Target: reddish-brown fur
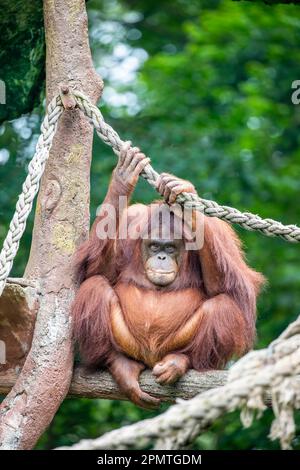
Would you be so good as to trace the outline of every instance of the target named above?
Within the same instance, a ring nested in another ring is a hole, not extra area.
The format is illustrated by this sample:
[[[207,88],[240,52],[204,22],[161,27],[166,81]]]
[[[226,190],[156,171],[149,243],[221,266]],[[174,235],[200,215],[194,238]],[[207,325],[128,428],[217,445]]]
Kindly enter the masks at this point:
[[[178,275],[172,285],[159,289],[150,282],[144,272],[141,253],[141,239],[101,240],[96,235],[97,224],[104,215],[100,212],[91,231],[90,239],[81,247],[77,254],[78,279],[81,285],[72,308],[75,337],[79,344],[82,358],[88,365],[108,365],[119,384],[130,390],[129,396],[137,403],[142,392],[133,387],[144,364],[158,369],[168,357],[179,359],[181,374],[189,367],[201,370],[223,367],[232,356],[242,354],[252,347],[255,336],[256,298],[264,279],[262,275],[254,271],[246,264],[239,239],[231,227],[217,218],[204,217],[204,246],[199,250],[183,251]],[[139,221],[143,232],[149,225],[149,206],[136,205],[130,207],[117,216],[123,219],[127,212],[129,222],[135,219]],[[105,200],[116,207],[116,197],[120,195],[129,196],[131,191],[119,186],[114,177]],[[131,382],[125,386],[126,379],[122,369],[131,370]],[[136,208],[140,214],[135,215]]]
[[[121,305],[124,318],[129,331],[136,342],[135,350],[137,354],[136,359],[151,367],[161,360],[165,355],[180,348],[180,342],[184,347],[189,338],[189,334],[181,334],[182,328],[197,310],[202,303],[204,299],[200,290],[193,288],[164,292],[151,289],[140,288],[135,285],[128,283],[119,282],[116,286],[116,292],[120,300]]]
[[[110,255],[106,243],[92,236],[79,252],[80,268],[85,267],[87,278],[80,287],[73,308],[74,327],[75,335],[79,342],[82,356],[87,364],[104,364],[108,361],[111,349],[119,349],[113,338],[109,317],[111,302],[120,302],[127,325],[143,353],[141,359],[146,363],[147,347],[151,333],[151,343],[157,345],[158,355],[158,361],[168,350],[168,345],[179,330],[197,309],[201,307],[203,314],[193,338],[184,348],[174,348],[189,355],[193,368],[200,370],[223,366],[233,354],[239,355],[251,348],[255,336],[256,296],[263,279],[261,275],[248,267],[243,258],[239,242],[234,232],[226,223],[214,218],[205,218],[205,237],[204,246],[200,252],[192,251],[185,252],[179,273],[173,284],[162,291],[154,288],[143,272],[140,250],[141,240],[123,240],[115,245],[110,242]],[[146,322],[151,323],[149,332],[145,327]],[[205,268],[201,267],[201,254]],[[152,311],[151,305],[159,315]],[[98,258],[92,254],[98,253]],[[149,302],[150,294],[153,300]]]
[[[112,348],[112,337],[110,317],[110,309],[115,300],[116,295],[105,278],[99,275],[94,275],[82,283],[78,294],[72,308],[72,312],[74,323],[74,329],[75,335],[78,339],[82,356],[86,363],[93,365],[99,364],[101,362],[105,363],[109,359]]]

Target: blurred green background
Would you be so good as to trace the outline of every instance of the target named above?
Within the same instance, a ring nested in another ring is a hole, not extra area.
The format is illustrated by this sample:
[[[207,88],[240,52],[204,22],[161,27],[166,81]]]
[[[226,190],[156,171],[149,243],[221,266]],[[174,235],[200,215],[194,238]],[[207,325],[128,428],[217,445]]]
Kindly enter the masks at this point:
[[[300,165],[300,107],[291,103],[292,82],[300,78],[300,6],[290,5],[267,6],[259,2],[233,2],[229,0],[150,0],[91,0],[87,3],[90,25],[90,37],[95,65],[105,82],[105,90],[100,106],[108,122],[126,139],[130,139],[151,157],[154,167],[159,171],[169,171],[193,182],[201,196],[287,223],[299,223]],[[259,306],[257,347],[265,347],[290,322],[296,318],[300,308],[299,246],[237,229],[244,242],[250,264],[265,274],[270,283],[260,298]],[[41,449],[71,444],[82,438],[96,437],[109,430],[154,415],[125,402],[79,399],[65,401],[49,428],[36,447]],[[4,239],[25,174],[27,164],[34,151],[43,110],[42,105],[31,113],[0,127],[0,242]],[[197,439],[194,449],[278,449],[278,443],[268,441],[268,432],[273,412],[267,411],[262,419],[247,430],[242,430],[238,415],[234,413],[223,418]],[[103,199],[116,158],[109,148],[95,138],[92,171],[91,218],[95,217],[96,209]],[[15,262],[12,276],[22,275],[30,247],[32,215]],[[156,195],[146,182],[141,181],[134,195],[134,201],[150,202]],[[300,450],[300,438],[296,437],[294,447]]]

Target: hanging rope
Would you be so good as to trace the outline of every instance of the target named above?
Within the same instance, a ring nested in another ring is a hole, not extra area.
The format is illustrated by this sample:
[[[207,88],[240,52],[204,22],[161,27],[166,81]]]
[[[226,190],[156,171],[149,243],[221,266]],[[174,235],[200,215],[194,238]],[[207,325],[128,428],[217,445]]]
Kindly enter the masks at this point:
[[[57,95],[48,105],[47,112],[41,127],[41,134],[38,140],[34,156],[28,167],[28,175],[23,185],[16,207],[15,213],[12,220],[0,254],[0,295],[1,295],[18,249],[20,240],[24,232],[27,219],[31,211],[34,198],[38,191],[39,183],[44,171],[46,163],[57,127],[58,120],[62,113],[64,108],[61,97]],[[258,231],[267,236],[278,236],[289,242],[300,242],[300,228],[295,225],[286,225],[271,219],[263,219],[257,215],[246,212],[241,212],[234,208],[219,205],[215,202],[201,198],[197,194],[183,193],[177,197],[176,202],[197,210],[211,217],[217,217],[231,223],[235,223],[250,231]],[[114,129],[106,123],[99,109],[81,92],[74,90],[73,95],[79,108],[83,111],[95,128],[98,135],[106,144],[110,145],[117,155],[124,143]],[[159,176],[149,163],[141,175],[152,187],[156,188],[156,182]]]
[[[28,166],[28,174],[22,187],[22,192],[19,196],[13,218],[10,223],[9,230],[3,244],[3,247],[0,254],[0,295],[1,295],[5,285],[6,280],[12,268],[13,262],[18,250],[20,241],[25,229],[27,220],[32,208],[33,202],[39,188],[39,183],[44,171],[46,162],[48,158],[53,139],[56,132],[58,120],[63,111],[62,103],[59,95],[52,99],[47,108],[47,112],[41,126],[41,134],[37,143],[35,153]]]

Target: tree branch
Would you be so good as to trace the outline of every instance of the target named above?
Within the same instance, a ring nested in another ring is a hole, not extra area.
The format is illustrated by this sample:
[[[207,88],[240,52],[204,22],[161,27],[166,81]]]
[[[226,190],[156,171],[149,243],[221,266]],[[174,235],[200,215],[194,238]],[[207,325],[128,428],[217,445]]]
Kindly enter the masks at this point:
[[[222,386],[226,383],[227,375],[227,371],[210,371],[201,373],[191,370],[174,385],[162,386],[156,383],[150,370],[146,370],[141,375],[140,383],[143,390],[155,396],[160,398],[165,402],[173,402],[178,398],[185,399],[189,399],[198,394],[213,388]],[[112,376],[106,371],[91,372],[82,366],[78,364],[74,369],[73,375],[68,395],[68,397],[77,397],[126,400],[126,398],[120,391]],[[11,369],[0,375],[0,394],[7,394],[14,385],[18,377],[18,375],[15,370]]]

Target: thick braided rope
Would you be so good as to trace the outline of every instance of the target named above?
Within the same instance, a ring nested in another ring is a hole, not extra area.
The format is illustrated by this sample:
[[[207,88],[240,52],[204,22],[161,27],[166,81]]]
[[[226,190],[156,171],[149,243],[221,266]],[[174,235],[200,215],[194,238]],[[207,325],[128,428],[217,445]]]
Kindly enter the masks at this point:
[[[16,206],[15,212],[10,224],[8,233],[4,241],[3,247],[0,254],[0,294],[1,296],[7,278],[13,265],[13,261],[17,253],[20,241],[25,229],[27,220],[32,208],[33,201],[39,189],[39,183],[44,171],[46,162],[56,130],[58,121],[63,109],[60,97],[56,96],[48,105],[46,115],[41,126],[41,134],[38,140],[34,156],[28,166],[28,174],[22,187],[22,192],[19,196]]]
[[[192,207],[209,216],[223,219],[231,223],[235,223],[250,231],[259,231],[265,235],[270,236],[278,236],[290,242],[300,242],[300,228],[295,225],[284,225],[277,221],[270,219],[263,219],[257,215],[246,212],[241,212],[237,209],[226,206],[222,206],[213,201],[204,199],[195,194],[183,193],[177,197],[176,202],[184,205],[187,207]],[[86,115],[94,126],[98,135],[105,143],[113,148],[114,152],[118,154],[121,148],[124,143],[114,129],[106,123],[99,109],[91,103],[85,95],[78,91],[74,91],[75,98],[79,107]],[[151,165],[147,165],[142,175],[152,187],[156,188],[156,184],[159,174],[153,169]]]
[[[28,175],[23,185],[16,207],[15,213],[12,220],[0,254],[0,296],[4,288],[6,280],[12,267],[14,258],[18,250],[20,241],[26,226],[27,219],[31,211],[34,198],[38,191],[40,179],[44,171],[46,162],[56,130],[58,121],[63,111],[63,106],[59,94],[48,105],[47,112],[41,127],[41,134],[37,143],[35,154],[28,167]],[[183,193],[177,197],[176,202],[197,210],[209,216],[223,219],[231,223],[235,223],[250,231],[259,231],[267,236],[278,236],[290,242],[300,242],[300,228],[295,225],[284,225],[277,221],[270,219],[263,219],[257,215],[246,212],[241,212],[237,209],[226,206],[220,206],[216,202],[204,199],[195,194]],[[106,123],[99,109],[89,101],[85,95],[78,91],[73,91],[78,106],[85,114],[94,126],[99,137],[110,146],[117,155],[124,143],[114,129]],[[147,165],[142,174],[149,184],[155,188],[159,174],[153,169],[151,165]]]
[[[299,378],[295,376],[300,373],[300,316],[297,321],[288,327],[284,334],[271,344],[267,349],[250,352],[240,360],[231,368],[227,384],[221,387],[207,391],[187,401],[181,400],[166,412],[152,419],[144,420],[134,424],[109,432],[94,440],[83,440],[68,448],[59,449],[85,450],[144,448],[157,440],[156,448],[165,449],[184,449],[204,430],[219,417],[238,408],[242,409],[241,417],[244,426],[250,426],[255,415],[260,416],[266,408],[264,401],[267,392],[271,393],[272,402],[275,418],[272,424],[270,435],[271,439],[279,438],[283,449],[288,449],[295,432],[293,413],[294,408],[300,408],[300,395]]]

